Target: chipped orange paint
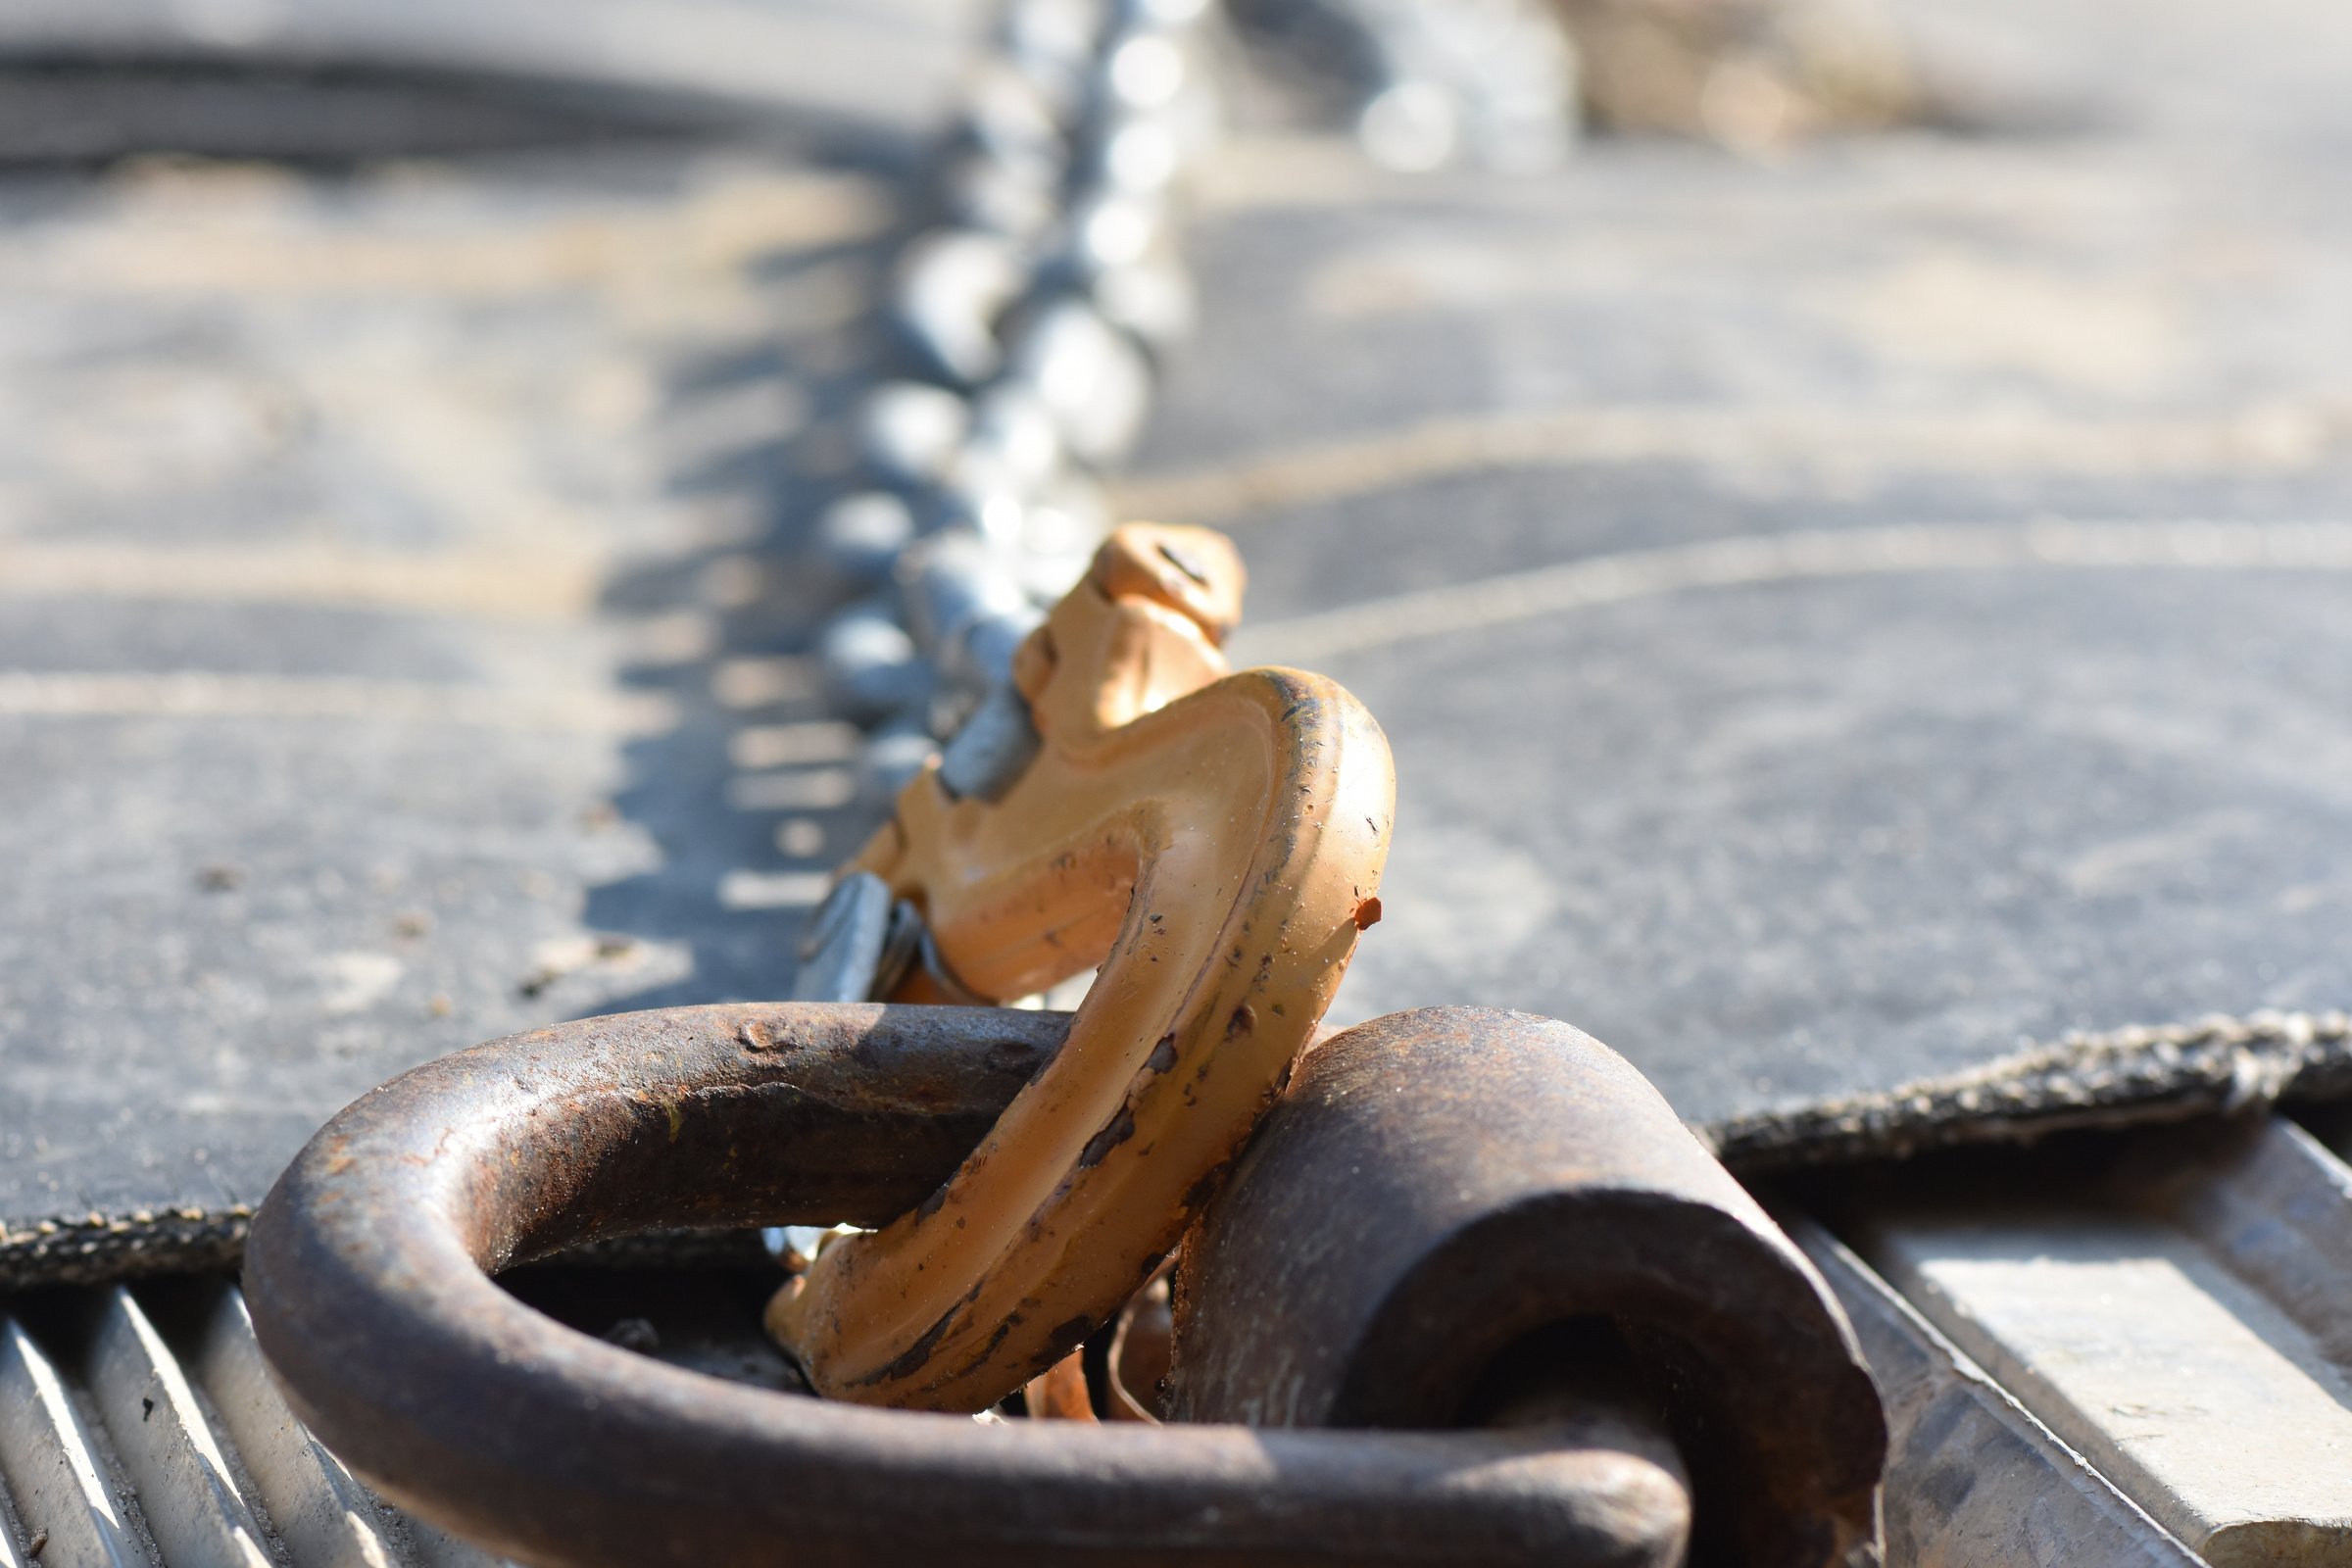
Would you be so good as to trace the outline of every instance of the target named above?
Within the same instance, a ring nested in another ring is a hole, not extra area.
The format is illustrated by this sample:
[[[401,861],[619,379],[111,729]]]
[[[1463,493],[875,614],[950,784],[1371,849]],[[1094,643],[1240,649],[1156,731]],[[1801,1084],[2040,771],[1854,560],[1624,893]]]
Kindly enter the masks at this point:
[[[1062,1051],[1018,1096],[964,1166],[929,1200],[878,1233],[837,1240],[769,1308],[769,1324],[828,1397],[918,1408],[976,1411],[1004,1398],[1056,1362],[1122,1304],[1168,1252],[1310,1040],[1376,904],[1395,805],[1388,743],[1367,710],[1334,681],[1283,668],[1229,673],[1219,647],[1239,616],[1243,572],[1230,541],[1208,530],[1135,524],[1117,530],[1082,580],[1023,646],[1014,667],[1044,749],[998,805],[952,798],[929,771],[903,791],[895,813],[849,867],[872,871],[923,910],[944,964],[973,993],[1015,998],[1101,965]]]

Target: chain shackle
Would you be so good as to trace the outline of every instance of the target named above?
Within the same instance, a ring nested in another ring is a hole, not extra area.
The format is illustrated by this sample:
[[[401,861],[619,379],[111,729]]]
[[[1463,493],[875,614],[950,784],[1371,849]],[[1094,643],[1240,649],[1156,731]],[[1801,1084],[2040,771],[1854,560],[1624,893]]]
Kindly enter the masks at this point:
[[[366,1096],[329,1122],[281,1178],[256,1218],[244,1275],[261,1347],[302,1423],[381,1494],[504,1558],[555,1568],[947,1562],[990,1568],[1283,1568],[1371,1561],[1490,1568],[1669,1568],[1688,1531],[1689,1500],[1674,1475],[1602,1425],[1435,1433],[1309,1431],[1023,1421],[995,1426],[783,1395],[666,1364],[571,1331],[500,1289],[485,1273],[593,1238],[668,1224],[878,1223],[930,1192],[1062,1043],[1065,1015],[1002,1009],[766,1003],[692,1007],[576,1021],[439,1058]]]

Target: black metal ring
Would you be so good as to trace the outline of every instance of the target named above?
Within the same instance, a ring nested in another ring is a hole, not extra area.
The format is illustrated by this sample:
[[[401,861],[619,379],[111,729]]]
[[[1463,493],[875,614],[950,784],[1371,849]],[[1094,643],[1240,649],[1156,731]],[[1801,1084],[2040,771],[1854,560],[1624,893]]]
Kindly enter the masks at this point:
[[[587,1020],[497,1042],[431,1062],[361,1099],[322,1129],[275,1186],[253,1226],[245,1278],[261,1344],[297,1412],[331,1449],[392,1499],[506,1555],[540,1564],[897,1563],[934,1552],[957,1563],[1667,1563],[1679,1551],[1685,1501],[1671,1478],[1634,1455],[1543,1430],[1438,1434],[1020,1422],[986,1428],[956,1417],[847,1406],[731,1384],[632,1354],[538,1315],[491,1283],[487,1272],[583,1241],[662,1225],[878,1223],[918,1201],[945,1179],[1067,1031],[1065,1016],[991,1009],[789,1003],[697,1007]]]

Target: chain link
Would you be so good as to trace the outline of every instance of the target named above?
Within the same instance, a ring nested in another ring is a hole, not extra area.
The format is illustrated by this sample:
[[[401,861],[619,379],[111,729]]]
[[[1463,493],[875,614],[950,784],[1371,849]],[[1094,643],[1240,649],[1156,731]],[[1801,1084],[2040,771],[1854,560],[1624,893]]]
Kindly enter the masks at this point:
[[[1195,290],[1176,244],[1184,176],[1212,143],[1220,118],[1207,54],[1208,0],[1013,0],[1001,17],[932,177],[940,222],[913,235],[895,260],[886,315],[921,378],[888,378],[868,389],[855,416],[861,486],[836,499],[815,520],[813,547],[822,569],[864,590],[821,630],[817,650],[832,703],[870,728],[859,765],[868,798],[891,798],[937,756],[942,783],[954,796],[997,799],[1035,756],[1039,740],[1009,673],[1013,651],[1077,577],[1111,524],[1100,479],[1139,439],[1163,356],[1194,325]],[[1369,154],[1396,167],[1426,168],[1466,155],[1520,169],[1554,160],[1573,138],[1573,60],[1564,33],[1535,0],[1276,0],[1295,11],[1320,11],[1360,35],[1355,54],[1373,64],[1358,132]],[[930,951],[917,914],[861,872],[839,882],[807,926],[792,994],[797,1000],[862,1000],[886,995],[918,962],[946,996],[967,994]]]
[[[874,727],[860,762],[866,788],[887,799],[939,754],[943,783],[956,794],[994,799],[1016,777],[1038,746],[1025,705],[1009,681],[1013,650],[1077,578],[1110,525],[1099,476],[1138,439],[1162,355],[1192,326],[1193,288],[1174,244],[1182,176],[1213,138],[1218,115],[1201,38],[1207,0],[1016,0],[1003,15],[937,169],[933,195],[945,220],[905,244],[892,272],[888,321],[926,378],[886,380],[869,389],[857,415],[859,466],[869,484],[838,499],[816,519],[814,548],[824,568],[869,590],[823,628],[818,651],[832,702]],[[792,995],[801,1000],[858,1000],[887,993],[911,964],[922,961],[949,996],[961,992],[930,953],[912,908],[893,906],[875,878],[851,876],[836,887],[808,926]]]
[[[1014,650],[1082,572],[1111,523],[1099,476],[1138,440],[1163,356],[1194,325],[1196,294],[1175,243],[1183,176],[1212,142],[1220,117],[1206,59],[1207,0],[1012,0],[972,80],[931,193],[946,220],[910,238],[895,261],[888,306],[889,324],[925,376],[885,380],[868,389],[856,417],[863,486],[835,500],[816,519],[813,545],[821,568],[867,590],[823,628],[818,653],[834,706],[873,726],[860,761],[866,790],[888,799],[938,756],[942,785],[956,797],[998,798],[1038,752],[1039,738],[1010,673]],[[1530,27],[1532,0],[1284,0],[1335,6],[1377,63],[1357,130],[1368,154],[1396,168],[1428,168],[1469,151],[1492,164],[1524,168],[1550,161],[1567,145],[1572,79],[1564,33]],[[881,1001],[918,966],[943,998],[982,1004],[942,962],[919,911],[868,871],[841,878],[804,929],[792,1001]],[[829,1232],[781,1226],[762,1234],[781,1260],[805,1268]]]

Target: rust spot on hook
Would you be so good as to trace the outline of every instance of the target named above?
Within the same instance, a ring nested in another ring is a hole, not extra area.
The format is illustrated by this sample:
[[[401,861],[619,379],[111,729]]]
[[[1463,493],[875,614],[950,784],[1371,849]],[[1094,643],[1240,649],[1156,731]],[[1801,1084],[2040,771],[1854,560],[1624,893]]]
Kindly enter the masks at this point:
[[[975,1411],[1011,1395],[1053,1357],[1052,1323],[1102,1323],[1177,1240],[1195,1186],[1239,1145],[1310,1038],[1347,966],[1385,858],[1395,781],[1386,740],[1363,708],[1328,679],[1280,668],[1229,673],[1220,647],[1240,615],[1243,570],[1230,541],[1210,531],[1136,524],[1116,530],[1076,587],[1022,646],[1013,668],[1043,745],[1025,772],[996,803],[951,797],[928,771],[902,791],[893,819],[853,862],[924,910],[939,958],[978,996],[1010,1000],[1102,966],[1064,1054],[1028,1085],[933,1206],[826,1249],[800,1295],[769,1318],[821,1393],[869,1402]],[[1139,906],[1148,941],[1120,941]]]

